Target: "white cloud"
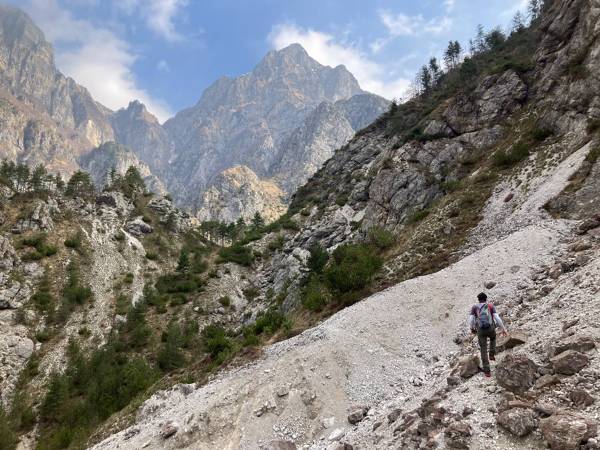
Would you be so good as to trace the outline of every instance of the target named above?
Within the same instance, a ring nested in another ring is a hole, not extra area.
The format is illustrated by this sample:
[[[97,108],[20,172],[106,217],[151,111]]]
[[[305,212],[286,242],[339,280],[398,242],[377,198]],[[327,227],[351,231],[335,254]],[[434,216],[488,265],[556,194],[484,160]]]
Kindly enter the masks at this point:
[[[29,12],[51,42],[61,44],[56,56],[57,65],[60,70],[88,89],[95,100],[114,110],[127,106],[130,101],[137,99],[144,103],[151,112],[156,115],[161,122],[173,115],[165,102],[155,99],[138,86],[133,71],[133,65],[137,57],[127,43],[114,34],[111,30],[96,26],[88,21],[74,18],[69,12],[61,8],[55,0],[30,0]]]
[[[182,34],[177,31],[174,21],[176,17],[184,7],[188,4],[188,0],[113,0],[118,8],[130,15],[139,13],[144,19],[147,26],[158,35],[169,41],[174,42],[182,41],[184,39]]]
[[[452,18],[445,16],[438,18],[427,20],[421,15],[410,16],[402,13],[394,14],[385,10],[379,12],[380,18],[382,22],[388,30],[389,34],[393,36],[417,36],[425,33],[438,34],[448,31],[452,28],[453,22]]]
[[[162,72],[170,72],[170,67],[167,62],[163,59],[161,59],[157,64],[157,70],[161,71]]]
[[[456,0],[444,0],[444,5],[447,13],[451,12],[454,8],[456,3]]]
[[[289,24],[274,26],[268,38],[274,48],[279,50],[293,43],[298,43],[304,47],[310,56],[322,64],[332,66],[343,64],[357,79],[363,89],[389,99],[404,96],[410,84],[410,80],[402,78],[391,79],[384,66],[374,61],[354,46],[337,43],[332,35],[310,29],[305,29]]]

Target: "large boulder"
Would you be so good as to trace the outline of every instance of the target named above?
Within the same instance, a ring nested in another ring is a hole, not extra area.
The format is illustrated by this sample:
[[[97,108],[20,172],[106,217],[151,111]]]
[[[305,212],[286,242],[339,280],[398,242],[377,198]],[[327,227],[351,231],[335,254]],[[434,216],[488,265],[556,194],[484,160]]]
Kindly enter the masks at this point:
[[[500,413],[497,419],[497,421],[500,426],[516,436],[521,437],[525,436],[531,433],[536,427],[537,416],[533,410],[524,408],[512,408]]]
[[[497,341],[497,350],[500,351],[511,349],[519,345],[526,344],[528,337],[525,333],[518,331],[512,331],[505,336],[500,336]]]
[[[479,369],[479,358],[475,355],[470,355],[459,359],[457,367],[459,375],[463,378],[469,378],[478,373]]]
[[[572,350],[568,350],[550,359],[550,361],[556,373],[567,375],[574,375],[589,364],[589,359],[586,354]]]
[[[153,227],[149,224],[145,222],[140,218],[136,218],[125,225],[125,229],[130,233],[136,236],[140,236],[144,234],[148,234],[153,232]]]
[[[580,443],[584,442],[595,436],[598,430],[598,424],[594,421],[588,418],[569,412],[561,412],[540,421],[540,429],[544,438],[548,443],[551,449],[556,450],[574,450],[578,448]]]
[[[568,350],[573,350],[579,352],[585,352],[594,349],[596,345],[594,338],[588,335],[579,335],[575,334],[551,343],[549,347],[549,357],[552,357]]]
[[[521,353],[514,353],[504,356],[499,362],[496,369],[496,378],[499,385],[512,392],[521,393],[531,388],[535,384],[537,369],[537,365],[528,357]]]

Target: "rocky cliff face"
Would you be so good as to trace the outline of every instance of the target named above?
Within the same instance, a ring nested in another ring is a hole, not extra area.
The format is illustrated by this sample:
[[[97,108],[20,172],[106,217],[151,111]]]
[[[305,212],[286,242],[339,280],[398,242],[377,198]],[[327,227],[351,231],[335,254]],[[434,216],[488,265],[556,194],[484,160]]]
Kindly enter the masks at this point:
[[[107,118],[108,110],[93,100],[89,93],[71,79],[65,77],[55,68],[53,50],[42,33],[26,14],[15,8],[8,6],[0,6],[0,85],[13,95],[36,109],[42,109],[57,123],[62,127],[75,129],[85,137],[93,146],[113,138],[113,131]]]
[[[165,194],[166,190],[164,185],[160,179],[153,175],[149,167],[144,163],[127,147],[112,142],[108,142],[101,145],[84,156],[80,160],[80,164],[85,171],[89,172],[96,186],[100,188],[106,185],[109,174],[113,169],[120,175],[124,175],[129,167],[133,167],[137,168],[144,180],[149,190],[157,194]]]
[[[235,79],[223,78],[207,89],[196,106],[181,112],[165,123],[165,127],[175,146],[175,156],[165,177],[171,190],[184,205],[199,207],[204,211],[218,211],[220,204],[210,204],[214,196],[201,196],[209,186],[214,193],[215,178],[224,170],[237,165],[245,165],[261,179],[273,179],[283,191],[289,194],[316,170],[332,154],[333,150],[347,142],[356,130],[373,120],[387,108],[387,102],[379,97],[363,92],[354,78],[343,66],[332,68],[322,66],[310,57],[300,45],[293,45],[283,50],[270,52],[251,73]],[[251,216],[250,212],[241,210],[242,217]],[[232,199],[233,203],[242,203],[243,198]],[[266,197],[261,203],[269,202]]]
[[[251,170],[245,166],[236,166],[225,170],[218,175],[214,183],[203,194],[201,207],[198,211],[197,216],[200,220],[216,220],[230,223],[242,218],[246,221],[252,219],[257,212],[268,222],[274,221],[283,215],[286,210],[286,196],[276,184],[267,180],[262,180]]]

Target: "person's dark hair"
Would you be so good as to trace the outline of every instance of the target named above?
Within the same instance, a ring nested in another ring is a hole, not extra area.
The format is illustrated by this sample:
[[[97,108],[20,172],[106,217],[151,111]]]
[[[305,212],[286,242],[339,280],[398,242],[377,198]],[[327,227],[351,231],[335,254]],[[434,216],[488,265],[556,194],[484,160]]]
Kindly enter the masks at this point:
[[[479,301],[480,302],[482,303],[486,301],[487,299],[487,295],[484,293],[482,292],[478,294],[477,297]]]

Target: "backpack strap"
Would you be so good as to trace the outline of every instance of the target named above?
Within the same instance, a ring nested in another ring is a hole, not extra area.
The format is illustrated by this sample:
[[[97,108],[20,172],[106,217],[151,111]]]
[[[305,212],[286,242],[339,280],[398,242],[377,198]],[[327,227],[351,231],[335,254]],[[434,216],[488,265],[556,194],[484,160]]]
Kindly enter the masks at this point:
[[[489,304],[488,302],[488,310],[489,310],[492,322],[493,325],[497,325],[495,323],[494,315],[495,309],[494,305],[490,302]]]

